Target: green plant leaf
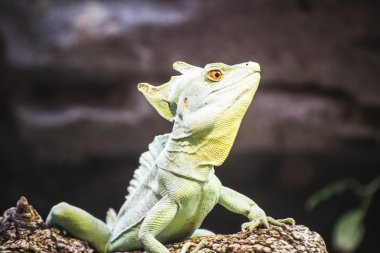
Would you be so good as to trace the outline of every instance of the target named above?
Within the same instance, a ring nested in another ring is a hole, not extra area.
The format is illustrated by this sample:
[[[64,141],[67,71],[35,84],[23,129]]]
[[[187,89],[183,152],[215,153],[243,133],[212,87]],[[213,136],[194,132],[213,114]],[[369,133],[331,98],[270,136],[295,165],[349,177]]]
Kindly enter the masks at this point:
[[[326,186],[315,193],[308,198],[305,204],[306,209],[310,211],[311,210],[322,201],[326,200],[335,195],[341,194],[346,190],[350,189],[358,191],[360,191],[362,187],[356,180],[349,178],[341,180],[340,180],[331,184]]]
[[[355,209],[349,211],[345,213],[339,218],[334,227],[333,234],[333,247],[337,250],[345,252],[352,252],[356,250],[362,241],[363,237],[364,237],[365,229],[363,221],[365,214],[365,210],[359,208]]]

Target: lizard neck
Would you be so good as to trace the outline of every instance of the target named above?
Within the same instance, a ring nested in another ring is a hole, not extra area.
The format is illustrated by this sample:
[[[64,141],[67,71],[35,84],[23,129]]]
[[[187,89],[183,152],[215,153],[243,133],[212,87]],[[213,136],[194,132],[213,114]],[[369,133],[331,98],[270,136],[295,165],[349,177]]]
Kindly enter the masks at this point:
[[[156,163],[157,167],[163,170],[168,171],[173,173],[190,179],[204,182],[208,180],[210,172],[214,170],[214,166],[205,162],[201,160],[194,154],[185,152],[186,151],[182,149],[174,150],[170,148],[173,146],[173,140],[169,139],[164,149],[157,158]]]

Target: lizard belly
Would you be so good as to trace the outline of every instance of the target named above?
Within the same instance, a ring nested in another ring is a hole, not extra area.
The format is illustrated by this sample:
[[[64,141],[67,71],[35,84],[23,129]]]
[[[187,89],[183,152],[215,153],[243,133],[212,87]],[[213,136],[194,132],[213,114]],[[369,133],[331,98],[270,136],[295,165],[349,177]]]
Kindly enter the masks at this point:
[[[212,173],[210,173],[209,181],[202,185],[198,182],[192,181],[187,182],[187,184],[181,187],[191,189],[191,194],[186,194],[177,200],[179,207],[178,211],[172,221],[157,237],[158,240],[162,242],[172,242],[184,239],[190,237],[194,232],[194,231],[200,227],[204,219],[217,203],[219,198],[221,184],[218,178]]]
[[[173,198],[177,201],[179,207],[178,211],[173,219],[156,237],[160,242],[164,243],[173,242],[185,239],[191,236],[195,230],[200,227],[204,219],[217,203],[220,195],[221,184],[218,178],[212,173],[210,175],[209,181],[203,184],[198,183],[200,182],[183,179],[184,181],[176,184],[176,193],[178,193],[178,189],[187,189],[186,194],[183,193],[178,195],[174,194]],[[142,221],[131,228],[120,234],[120,236],[110,242],[110,252],[123,251],[141,248],[142,244],[138,239],[138,234]]]

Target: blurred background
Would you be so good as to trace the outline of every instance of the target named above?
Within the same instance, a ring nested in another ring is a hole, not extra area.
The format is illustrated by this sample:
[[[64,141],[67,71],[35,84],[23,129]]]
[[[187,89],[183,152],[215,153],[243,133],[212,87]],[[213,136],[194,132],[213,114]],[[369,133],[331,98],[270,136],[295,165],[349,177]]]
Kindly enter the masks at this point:
[[[362,206],[363,195],[344,190],[343,183],[315,198],[326,199],[311,211],[305,209],[306,200],[325,186],[348,177],[366,185],[380,175],[380,55],[379,2],[367,0],[293,0],[181,1],[119,0],[101,1],[1,0],[0,9],[0,213],[14,205],[23,194],[45,218],[53,204],[64,201],[83,208],[103,220],[108,207],[119,208],[123,202],[128,182],[137,166],[140,153],[144,152],[154,136],[171,131],[171,124],[160,117],[136,89],[137,82],[148,82],[155,85],[163,84],[175,73],[171,63],[181,60],[200,67],[212,61],[234,64],[251,60],[260,63],[262,68],[262,82],[243,122],[230,156],[216,172],[224,184],[251,197],[271,216],[278,218],[290,216],[321,234],[331,252],[378,252],[380,197],[376,187],[372,192],[370,203],[360,219],[354,219],[342,230],[350,232],[350,226],[365,228],[357,247],[333,249],[334,224],[348,211]],[[218,207],[206,218],[204,226],[218,233],[237,232],[245,218]],[[330,197],[334,193],[343,193]]]

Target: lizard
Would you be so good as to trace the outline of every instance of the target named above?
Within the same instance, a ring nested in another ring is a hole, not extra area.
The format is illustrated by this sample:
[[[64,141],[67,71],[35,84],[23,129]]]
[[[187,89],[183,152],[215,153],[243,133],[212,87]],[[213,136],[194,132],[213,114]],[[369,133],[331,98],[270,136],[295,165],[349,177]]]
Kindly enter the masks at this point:
[[[181,74],[174,76],[166,83],[159,86],[153,86],[147,83],[138,83],[138,89],[163,118],[173,123],[173,128],[171,133],[156,136],[146,152],[140,156],[139,164],[129,185],[126,200],[117,214],[113,209],[108,210],[105,223],[81,209],[64,202],[59,203],[52,208],[46,220],[48,225],[57,226],[73,236],[88,242],[100,252],[105,253],[144,248],[147,252],[158,253],[169,253],[163,244],[197,236],[210,234],[210,231],[200,229],[202,222],[215,205],[220,204],[231,211],[246,216],[249,221],[242,224],[242,230],[252,230],[260,226],[293,224],[294,220],[290,218],[278,220],[269,217],[254,201],[242,194],[223,185],[215,174],[215,167],[221,166],[227,157],[232,147],[243,118],[254,96],[260,81],[260,65],[255,62],[248,62],[232,65],[221,63],[210,63],[201,68],[177,60],[172,67]],[[197,252],[203,245],[202,240],[192,252]],[[190,246],[186,243],[180,251],[185,253]]]

